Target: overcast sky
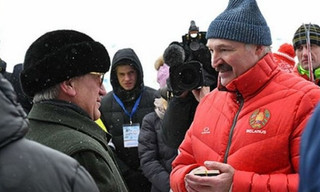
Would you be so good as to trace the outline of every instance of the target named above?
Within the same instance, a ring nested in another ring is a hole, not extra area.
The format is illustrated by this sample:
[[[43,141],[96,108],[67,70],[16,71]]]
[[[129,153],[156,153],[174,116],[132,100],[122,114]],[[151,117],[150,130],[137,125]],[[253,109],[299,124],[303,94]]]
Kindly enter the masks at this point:
[[[187,33],[191,20],[195,20],[197,25],[201,31],[206,31],[211,21],[227,7],[228,0],[106,0],[0,0],[0,57],[8,63],[8,71],[12,71],[13,65],[23,62],[25,52],[32,42],[41,35],[48,31],[59,29],[74,29],[85,33],[106,46],[111,58],[118,49],[129,47],[133,48],[139,57],[143,66],[146,85],[157,88],[156,77],[156,72],[154,68],[154,63],[171,41],[181,41],[181,36]],[[319,8],[317,0],[257,0],[259,6],[271,30],[273,42],[273,50],[276,50],[281,43],[290,42],[296,29],[303,23],[315,23],[320,24]],[[109,78],[109,74],[105,77]]]

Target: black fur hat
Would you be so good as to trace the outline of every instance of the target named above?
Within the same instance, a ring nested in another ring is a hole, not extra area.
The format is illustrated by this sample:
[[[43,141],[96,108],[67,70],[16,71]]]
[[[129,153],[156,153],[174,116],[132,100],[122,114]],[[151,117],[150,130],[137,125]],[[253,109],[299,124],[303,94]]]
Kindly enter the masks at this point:
[[[71,30],[57,30],[46,33],[33,42],[26,52],[23,69],[21,73],[21,82],[23,90],[27,96],[33,97],[36,93],[73,77],[83,75],[90,72],[100,72],[104,73],[108,71],[110,67],[110,58],[108,52],[104,46],[87,35],[77,31]]]

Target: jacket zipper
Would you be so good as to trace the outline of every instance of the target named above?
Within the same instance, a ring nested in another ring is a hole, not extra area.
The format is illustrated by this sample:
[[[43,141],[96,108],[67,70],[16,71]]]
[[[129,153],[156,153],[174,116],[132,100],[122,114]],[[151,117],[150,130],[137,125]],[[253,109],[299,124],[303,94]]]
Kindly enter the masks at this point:
[[[228,141],[226,152],[224,157],[224,161],[222,162],[227,163],[227,161],[228,157],[231,144],[232,140],[233,132],[237,122],[238,116],[243,106],[244,102],[244,100],[241,94],[237,91],[236,94],[237,103],[240,103],[237,113],[236,113],[234,118],[233,121],[229,136]]]

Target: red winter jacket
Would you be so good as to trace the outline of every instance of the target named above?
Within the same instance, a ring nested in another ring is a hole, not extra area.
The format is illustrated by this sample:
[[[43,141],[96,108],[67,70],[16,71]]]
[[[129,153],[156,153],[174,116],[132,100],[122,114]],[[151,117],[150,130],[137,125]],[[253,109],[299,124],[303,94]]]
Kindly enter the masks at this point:
[[[172,191],[185,191],[184,176],[194,168],[202,165],[207,160],[228,163],[236,170],[233,179],[233,191],[239,191],[243,192],[250,191],[298,191],[298,168],[300,136],[315,106],[320,99],[320,88],[312,83],[302,79],[293,74],[280,71],[272,59],[272,55],[268,54],[253,67],[225,87],[226,91],[220,91],[216,89],[202,99],[197,109],[194,120],[179,148],[180,153],[174,161],[170,179]]]

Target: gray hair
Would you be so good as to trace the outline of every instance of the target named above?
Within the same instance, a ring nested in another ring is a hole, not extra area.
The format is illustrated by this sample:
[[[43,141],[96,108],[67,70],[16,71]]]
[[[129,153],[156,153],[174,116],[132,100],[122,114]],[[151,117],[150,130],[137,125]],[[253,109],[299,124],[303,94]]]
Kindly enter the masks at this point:
[[[264,54],[262,55],[265,55],[269,53],[270,51],[271,53],[272,48],[271,50],[271,46],[263,46],[264,51],[263,52]]]
[[[33,98],[33,103],[37,103],[41,101],[55,99],[58,97],[60,91],[60,87],[59,85],[61,84],[57,84],[55,85],[50,87],[42,91],[35,94]]]
[[[267,46],[261,45],[263,50],[262,55],[261,53],[262,57],[261,58],[270,52],[271,52],[271,46]],[[253,45],[254,47],[254,44],[245,44],[245,47],[248,49],[252,48]]]

